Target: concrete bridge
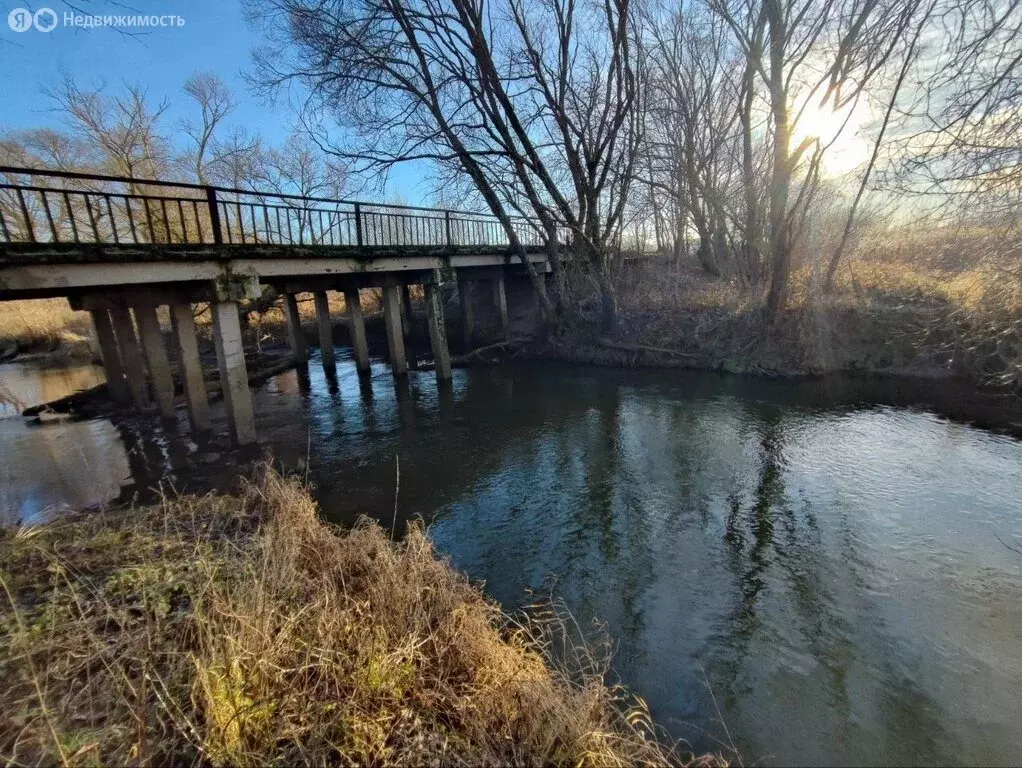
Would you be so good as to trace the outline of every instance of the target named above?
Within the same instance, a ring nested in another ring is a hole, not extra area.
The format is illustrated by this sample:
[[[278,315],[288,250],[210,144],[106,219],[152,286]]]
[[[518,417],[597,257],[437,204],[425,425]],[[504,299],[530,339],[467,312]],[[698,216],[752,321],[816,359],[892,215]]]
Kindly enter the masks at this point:
[[[173,417],[175,387],[156,308],[168,305],[173,326],[180,376],[193,431],[209,430],[210,412],[199,358],[193,304],[210,303],[214,342],[232,439],[242,445],[256,439],[241,330],[238,301],[259,297],[262,285],[272,285],[282,296],[293,356],[301,364],[307,357],[295,293],[314,293],[323,365],[334,366],[328,291],[344,292],[357,368],[369,370],[369,355],[359,293],[362,288],[382,288],[390,365],[398,377],[407,372],[401,304],[408,302],[408,285],[423,285],[437,377],[448,380],[451,370],[440,285],[444,279],[457,279],[465,336],[471,337],[473,318],[470,288],[475,281],[488,281],[501,327],[507,334],[508,314],[505,277],[524,274],[521,257],[512,253],[505,229],[495,217],[476,213],[350,201],[211,186],[0,166],[0,300],[66,297],[74,308],[91,312],[112,399],[145,408],[152,397],[164,418]],[[512,222],[528,258],[542,275],[550,271],[537,227],[524,218]]]

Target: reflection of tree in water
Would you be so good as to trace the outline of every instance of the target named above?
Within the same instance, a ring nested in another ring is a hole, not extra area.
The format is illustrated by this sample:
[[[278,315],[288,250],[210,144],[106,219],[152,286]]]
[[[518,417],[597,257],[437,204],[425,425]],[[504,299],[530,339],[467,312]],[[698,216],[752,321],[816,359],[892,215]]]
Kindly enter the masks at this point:
[[[736,686],[738,679],[750,679],[747,664],[757,667],[751,649],[770,623],[777,624],[792,620],[811,657],[825,673],[827,706],[842,716],[849,738],[857,728],[852,711],[863,695],[850,685],[851,667],[865,664],[879,670],[882,678],[877,681],[883,714],[870,713],[870,719],[883,724],[887,743],[878,754],[902,754],[909,761],[918,762],[920,743],[934,746],[947,741],[935,702],[909,677],[897,673],[891,660],[900,654],[880,622],[868,628],[851,626],[843,616],[837,600],[827,587],[828,560],[810,499],[797,503],[789,497],[786,486],[785,425],[782,411],[772,408],[764,412],[749,412],[749,425],[758,431],[760,455],[757,483],[748,504],[739,491],[729,495],[724,537],[727,568],[734,574],[739,592],[733,612],[725,623],[727,636],[719,643],[725,654],[712,665],[711,684],[715,691],[725,691],[725,710],[738,708],[750,685]],[[853,569],[865,567],[850,537],[844,537],[842,561],[849,570],[838,577],[859,580]],[[856,632],[869,632],[869,641],[879,641],[884,652],[881,659],[870,658]],[[762,606],[768,593],[774,600],[767,609]],[[769,679],[758,679],[757,685],[770,685]],[[932,760],[939,760],[941,752],[934,750]],[[866,705],[875,710],[877,704],[868,702],[868,690]]]
[[[567,481],[579,488],[584,502],[571,504],[572,525],[564,546],[565,561],[560,573],[561,583],[582,590],[575,597],[582,618],[613,622],[616,644],[634,658],[643,655],[645,624],[641,599],[656,577],[655,554],[647,511],[634,487],[643,481],[633,476],[626,466],[622,424],[624,411],[618,383],[597,383],[596,401],[579,427],[579,438],[560,443],[565,455],[559,464],[570,475],[574,457],[581,462],[581,473]],[[611,605],[593,603],[596,597],[613,600]],[[586,429],[584,425],[590,419],[595,420],[594,428]]]

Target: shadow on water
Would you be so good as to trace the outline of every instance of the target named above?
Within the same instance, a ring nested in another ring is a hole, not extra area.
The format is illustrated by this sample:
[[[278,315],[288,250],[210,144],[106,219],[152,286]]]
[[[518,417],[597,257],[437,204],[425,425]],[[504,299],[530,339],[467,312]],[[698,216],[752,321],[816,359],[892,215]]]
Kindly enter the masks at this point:
[[[615,643],[614,673],[650,703],[659,720],[698,749],[712,749],[731,732],[747,762],[874,764],[913,762],[1014,763],[1022,750],[1022,644],[1017,629],[1022,621],[1022,559],[998,542],[1022,539],[1022,444],[945,418],[918,406],[920,391],[871,381],[766,382],[695,373],[594,370],[549,365],[461,370],[443,387],[426,371],[396,381],[380,362],[362,377],[344,356],[327,372],[317,361],[269,380],[253,394],[261,443],[285,466],[306,469],[327,517],[344,524],[368,514],[391,526],[399,462],[398,527],[422,517],[440,549],[509,609],[545,592],[564,600],[585,632],[599,618]],[[7,419],[0,429],[20,429],[27,448],[4,448],[15,477],[6,486],[30,513],[52,498],[74,503],[75,476],[62,483],[31,471],[20,457],[62,446],[51,461],[65,468],[72,463],[64,444],[86,443],[90,475],[107,478],[101,496],[144,489],[161,479],[189,489],[233,483],[235,456],[215,453],[146,420],[64,425],[92,435],[71,440]]]

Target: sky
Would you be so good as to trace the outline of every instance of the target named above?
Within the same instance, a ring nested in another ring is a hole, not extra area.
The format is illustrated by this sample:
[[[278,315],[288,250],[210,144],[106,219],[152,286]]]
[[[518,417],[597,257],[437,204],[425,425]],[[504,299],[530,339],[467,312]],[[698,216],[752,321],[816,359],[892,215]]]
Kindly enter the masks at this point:
[[[114,90],[125,83],[142,85],[155,105],[166,98],[170,103],[163,126],[170,134],[187,117],[199,114],[181,89],[188,75],[200,70],[217,74],[231,87],[238,105],[230,120],[262,135],[271,144],[283,143],[294,124],[286,104],[271,105],[252,92],[242,76],[251,66],[251,49],[260,42],[259,34],[245,21],[239,0],[78,0],[70,4],[53,0],[0,0],[0,131],[36,127],[66,128],[66,122],[40,90],[61,81],[65,72],[71,73],[83,88],[105,85]],[[172,15],[183,18],[184,25],[129,29],[68,27],[63,24],[65,14],[74,7],[79,14],[116,15]],[[416,203],[428,193],[421,168],[396,169],[383,196]],[[19,33],[10,27],[10,17],[18,8],[37,13],[44,8],[51,8],[60,22],[52,31],[44,32],[33,27]]]

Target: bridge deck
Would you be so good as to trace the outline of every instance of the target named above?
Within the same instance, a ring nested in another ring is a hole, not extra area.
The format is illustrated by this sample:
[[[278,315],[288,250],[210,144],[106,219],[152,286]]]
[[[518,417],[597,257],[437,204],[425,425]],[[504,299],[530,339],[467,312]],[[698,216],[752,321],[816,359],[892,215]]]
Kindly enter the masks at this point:
[[[334,361],[328,290],[343,290],[357,368],[366,375],[371,372],[359,288],[381,286],[390,366],[396,376],[405,375],[409,364],[403,338],[411,318],[408,283],[422,283],[437,378],[444,382],[452,377],[439,269],[457,269],[463,329],[467,344],[473,337],[472,281],[487,280],[503,337],[510,332],[504,273],[524,258],[549,269],[539,226],[526,219],[503,220],[477,213],[377,204],[158,181],[0,167],[0,300],[65,296],[75,308],[90,311],[113,400],[146,409],[151,394],[163,419],[174,420],[176,388],[156,307],[170,307],[181,382],[194,432],[210,429],[210,416],[196,338],[192,304],[208,302],[213,319],[213,339],[230,433],[235,442],[246,445],[256,439],[238,300],[262,295],[261,281],[273,285],[280,294],[295,362],[307,361],[307,345],[295,293],[314,291],[322,364],[330,371]]]
[[[448,267],[463,268],[508,265],[521,262],[498,218],[480,213],[384,204],[152,180],[0,167],[0,299],[63,295],[94,287],[216,279],[225,274],[254,278],[419,271]],[[536,264],[546,261],[538,227],[530,220],[516,218],[510,223],[522,250]]]

